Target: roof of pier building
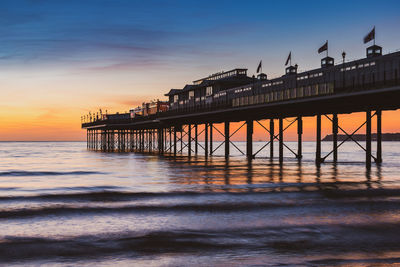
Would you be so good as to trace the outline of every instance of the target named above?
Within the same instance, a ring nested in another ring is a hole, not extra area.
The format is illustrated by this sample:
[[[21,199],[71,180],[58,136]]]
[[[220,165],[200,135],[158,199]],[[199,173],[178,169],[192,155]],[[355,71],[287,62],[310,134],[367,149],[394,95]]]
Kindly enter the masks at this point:
[[[237,68],[229,71],[221,72],[216,73],[204,78],[193,81],[193,84],[189,84],[185,85],[182,89],[172,89],[164,96],[170,96],[187,92],[188,91],[209,86],[216,84],[220,84],[225,85],[232,84],[232,86],[237,86],[240,84],[252,83],[250,82],[254,79],[248,76],[247,75],[247,69],[241,68]]]

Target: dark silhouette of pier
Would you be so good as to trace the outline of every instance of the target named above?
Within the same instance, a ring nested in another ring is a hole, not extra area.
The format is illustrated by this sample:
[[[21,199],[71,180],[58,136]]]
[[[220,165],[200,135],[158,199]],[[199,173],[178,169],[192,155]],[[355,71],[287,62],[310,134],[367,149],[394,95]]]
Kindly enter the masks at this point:
[[[270,80],[262,73],[256,77],[249,77],[245,69],[235,69],[228,72],[219,73],[196,81],[191,85],[187,85],[182,89],[173,89],[167,94],[169,109],[145,115],[130,114],[83,121],[82,127],[87,130],[87,145],[89,150],[147,152],[171,155],[175,156],[186,149],[188,157],[202,153],[207,158],[222,146],[225,150],[225,157],[229,158],[231,145],[240,150],[231,139],[242,127],[246,127],[246,151],[240,151],[250,160],[255,158],[261,150],[269,149],[269,156],[272,160],[276,154],[280,163],[284,161],[283,152],[287,148],[298,160],[302,158],[303,117],[316,117],[316,137],[315,160],[317,164],[325,162],[329,156],[333,162],[338,162],[338,149],[345,141],[354,141],[365,153],[366,168],[371,168],[371,162],[382,163],[382,111],[400,109],[400,52],[382,55],[382,47],[375,45],[367,48],[367,57],[363,59],[347,62],[343,53],[343,63],[335,65],[333,58],[328,57],[321,59],[321,68],[297,74],[297,65],[287,67],[285,76]],[[356,112],[365,112],[365,120],[356,130],[351,132],[341,127],[338,118],[339,114],[349,114]],[[327,117],[332,127],[332,150],[324,153],[321,149],[321,130],[323,117]],[[270,139],[259,151],[253,151],[253,132],[254,124],[260,125]],[[290,127],[297,127],[297,151],[290,148],[284,143],[284,133]],[[372,145],[371,130],[373,117],[376,118],[376,155],[372,154]],[[218,147],[213,148],[213,138],[216,131],[225,139]],[[358,141],[354,136],[361,128],[365,128],[365,142]],[[242,122],[239,129],[231,129],[232,122]],[[283,121],[287,118],[293,118],[288,126],[284,127]],[[338,133],[343,133],[347,137],[338,141]],[[274,152],[274,141],[279,143],[279,150]],[[218,129],[215,124],[224,124],[224,130]],[[260,120],[270,120],[264,125]],[[204,142],[200,143],[200,137]]]

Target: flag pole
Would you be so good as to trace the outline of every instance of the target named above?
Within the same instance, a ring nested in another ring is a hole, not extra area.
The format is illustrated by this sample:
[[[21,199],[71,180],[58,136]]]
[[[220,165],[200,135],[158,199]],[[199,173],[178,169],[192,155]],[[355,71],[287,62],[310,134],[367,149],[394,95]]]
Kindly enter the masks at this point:
[[[328,39],[326,42],[327,46],[326,53],[326,57],[328,57],[328,47],[329,49],[328,43]]]
[[[375,45],[375,40],[376,36],[375,25],[374,27],[374,47]]]

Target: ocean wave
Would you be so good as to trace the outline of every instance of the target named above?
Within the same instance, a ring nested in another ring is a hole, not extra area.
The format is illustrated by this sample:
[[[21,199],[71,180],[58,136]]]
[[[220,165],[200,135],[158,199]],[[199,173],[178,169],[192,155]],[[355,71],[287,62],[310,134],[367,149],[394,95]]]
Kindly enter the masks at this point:
[[[332,198],[350,198],[371,197],[396,197],[400,196],[400,189],[394,189],[384,188],[386,189],[380,188],[376,188],[378,189],[358,189],[350,190],[352,189],[346,190],[336,190],[326,189],[321,191],[325,197]]]
[[[54,193],[30,195],[16,195],[0,196],[0,201],[58,201],[62,200],[69,201],[113,202],[128,201],[144,199],[171,198],[182,197],[182,198],[193,197],[222,197],[227,196],[235,197],[269,196],[270,194],[283,195],[298,195],[303,194],[307,199],[312,198],[320,198],[321,200],[358,198],[369,197],[400,197],[400,189],[379,188],[375,189],[348,189],[332,188],[327,184],[320,188],[315,188],[316,184],[292,184],[289,186],[282,186],[276,185],[273,187],[267,187],[259,188],[258,191],[249,191],[245,188],[233,191],[180,191],[158,192],[139,192],[123,191],[124,187],[112,186],[76,187],[62,187],[49,189],[49,191],[57,191],[66,192],[70,191],[70,193]],[[0,188],[0,191],[14,190],[19,188],[8,187],[6,188]],[[294,190],[276,190],[282,188]],[[28,188],[22,191],[30,191]],[[33,192],[38,191],[35,189]]]
[[[266,209],[285,208],[294,207],[300,205],[295,203],[251,203],[253,202],[245,203],[236,203],[203,203],[195,204],[195,203],[171,205],[132,205],[117,207],[96,207],[86,206],[58,205],[39,208],[26,208],[20,209],[0,210],[0,219],[18,219],[27,217],[60,216],[73,214],[81,216],[84,215],[96,215],[112,213],[117,213],[154,212],[229,212],[250,211]]]
[[[263,254],[292,255],[298,257],[313,255],[321,255],[318,260],[308,262],[313,265],[340,263],[341,259],[332,259],[332,255],[337,255],[353,253],[358,253],[357,261],[347,258],[343,263],[369,262],[367,258],[361,259],[359,253],[373,253],[372,257],[387,252],[400,250],[400,224],[386,224],[378,223],[360,228],[346,225],[279,226],[273,227],[220,229],[206,229],[202,230],[178,229],[145,232],[141,233],[127,231],[104,234],[86,235],[59,238],[19,236],[5,236],[0,242],[0,253],[3,262],[58,258],[72,259],[93,257],[97,258],[105,257],[115,254],[130,258],[167,253],[204,254],[211,255],[216,254],[220,255],[224,252],[230,253],[234,251],[246,254],[256,251]],[[396,258],[388,258],[382,262],[398,261]],[[376,238],[376,231],[380,232],[381,238]],[[369,231],[365,229],[369,227]]]
[[[46,205],[39,208],[35,206],[30,207],[26,206],[23,208],[13,208],[0,210],[0,220],[19,219],[37,217],[75,215],[75,216],[98,215],[106,215],[115,213],[122,214],[147,213],[166,213],[187,212],[191,213],[202,212],[222,213],[223,212],[246,212],[261,211],[275,209],[285,209],[298,208],[307,209],[311,213],[313,209],[318,213],[320,209],[329,210],[342,210],[342,212],[354,212],[355,208],[363,210],[367,208],[370,212],[372,208],[375,212],[399,211],[400,207],[400,200],[374,200],[364,199],[335,202],[327,200],[323,201],[308,199],[309,200],[274,201],[244,201],[240,202],[236,201],[209,202],[192,202],[181,204],[133,204],[118,206],[97,206],[69,204],[61,204]]]
[[[0,176],[52,176],[71,175],[88,175],[101,174],[105,174],[104,172],[90,171],[74,171],[66,172],[46,171],[7,171],[5,172],[0,172]]]
[[[81,236],[62,239],[58,239],[34,237],[20,237],[6,236],[0,243],[0,254],[3,261],[19,261],[36,259],[67,258],[82,258],[97,256],[107,256],[116,253],[126,253],[132,257],[142,254],[157,253],[180,252],[214,251],[220,249],[231,249],[237,246],[235,243],[219,242],[212,237],[219,237],[214,234],[201,233],[188,231],[170,231],[168,232],[152,232],[144,234],[130,233],[121,233],[112,235],[86,236]]]
[[[175,192],[137,192],[117,191],[112,189],[120,189],[120,187],[108,186],[98,186],[94,187],[88,187],[58,188],[56,189],[64,192],[66,190],[83,190],[87,192],[68,193],[56,194],[46,194],[22,196],[0,196],[0,201],[41,201],[39,200],[50,201],[54,200],[57,201],[61,200],[78,201],[98,201],[102,202],[125,201],[129,201],[144,198],[152,198],[175,197],[180,196],[185,197],[189,196],[212,195],[221,194],[219,193],[206,193],[186,191],[182,192],[177,191]],[[90,190],[90,192],[86,191]]]

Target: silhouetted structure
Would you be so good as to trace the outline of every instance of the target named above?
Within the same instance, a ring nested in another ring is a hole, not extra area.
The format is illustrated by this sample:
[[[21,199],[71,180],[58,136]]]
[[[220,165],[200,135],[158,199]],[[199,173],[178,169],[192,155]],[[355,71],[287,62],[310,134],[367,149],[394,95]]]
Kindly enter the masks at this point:
[[[231,141],[232,134],[230,130],[230,123],[243,121],[247,128],[247,145],[246,154],[249,159],[253,158],[261,151],[253,152],[252,139],[254,121],[259,124],[268,132],[270,140],[263,148],[270,147],[270,158],[274,157],[273,143],[276,139],[279,143],[278,160],[283,163],[283,151],[286,146],[298,159],[302,158],[302,135],[303,129],[302,118],[306,116],[316,116],[316,163],[322,163],[328,156],[333,155],[333,161],[337,162],[338,155],[337,150],[344,141],[338,144],[338,131],[343,131],[346,135],[346,140],[354,140],[366,153],[366,166],[371,167],[371,159],[378,163],[382,162],[381,131],[381,118],[382,110],[392,110],[400,108],[400,82],[399,78],[400,60],[400,52],[382,55],[382,47],[374,45],[367,48],[367,58],[334,65],[334,58],[326,57],[321,60],[321,68],[299,73],[297,71],[297,65],[287,67],[285,74],[281,78],[270,79],[264,74],[252,78],[247,75],[247,69],[239,69],[218,73],[196,81],[182,89],[172,89],[167,93],[169,109],[163,112],[130,118],[117,117],[83,123],[82,127],[87,129],[88,149],[107,151],[130,151],[168,153],[175,155],[187,147],[189,158],[193,153],[198,154],[198,136],[203,133],[205,142],[204,151],[206,157],[216,150],[212,148],[213,129],[217,130],[225,139],[225,156],[229,157],[230,143],[237,148]],[[338,125],[338,114],[354,112],[366,112],[365,122],[354,132],[348,133]],[[332,131],[333,149],[323,157],[321,149],[321,116],[326,116],[332,123]],[[296,122],[298,129],[298,148],[295,152],[284,144],[284,131]],[[371,154],[371,121],[372,117],[377,117],[377,156]],[[365,147],[354,139],[354,134],[365,125],[366,127],[366,140]],[[214,123],[224,123],[226,129],[222,132],[214,127]],[[283,129],[283,119],[296,118]],[[269,119],[269,126],[259,123],[264,119]],[[204,123],[204,129],[199,133],[197,127]],[[188,142],[183,142],[184,136],[188,136]],[[279,128],[274,126],[277,119]],[[180,149],[176,147],[180,141]],[[277,128],[278,134],[274,133]]]

